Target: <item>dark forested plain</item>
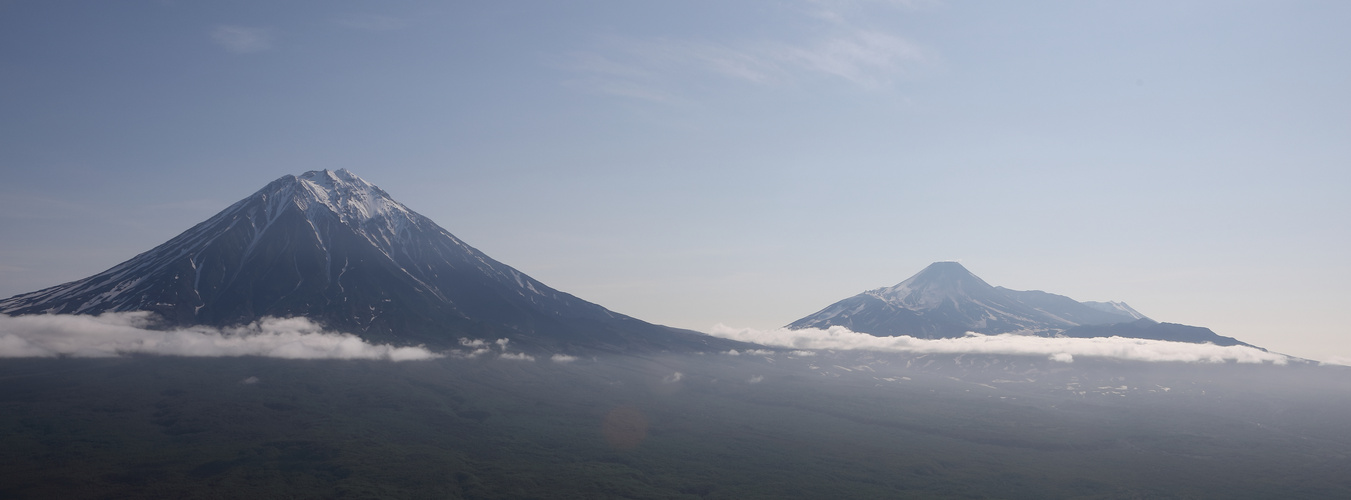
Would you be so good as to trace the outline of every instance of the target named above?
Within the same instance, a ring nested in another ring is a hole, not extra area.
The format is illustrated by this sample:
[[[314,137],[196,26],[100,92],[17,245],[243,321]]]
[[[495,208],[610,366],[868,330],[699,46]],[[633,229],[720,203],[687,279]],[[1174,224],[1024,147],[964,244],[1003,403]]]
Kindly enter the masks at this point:
[[[1351,489],[1351,372],[1340,367],[1130,362],[1082,358],[1067,364],[1038,357],[763,351],[733,355],[602,356],[563,362],[481,358],[404,362],[157,357],[0,360],[0,498],[1208,498],[1350,498]]]

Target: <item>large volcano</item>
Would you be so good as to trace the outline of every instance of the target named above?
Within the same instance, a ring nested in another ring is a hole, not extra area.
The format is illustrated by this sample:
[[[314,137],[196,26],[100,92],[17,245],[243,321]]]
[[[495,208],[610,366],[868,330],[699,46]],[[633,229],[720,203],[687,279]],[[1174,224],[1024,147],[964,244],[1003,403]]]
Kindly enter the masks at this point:
[[[165,243],[95,276],[0,301],[0,312],[11,314],[97,314],[109,311],[153,311],[172,324],[230,325],[250,322],[266,316],[304,316],[372,340],[409,344],[449,345],[461,337],[514,339],[524,349],[633,351],[638,350],[696,350],[737,344],[695,332],[654,325],[617,313],[552,288],[476,250],[426,218],[392,199],[386,192],[345,170],[325,170],[285,176]]]

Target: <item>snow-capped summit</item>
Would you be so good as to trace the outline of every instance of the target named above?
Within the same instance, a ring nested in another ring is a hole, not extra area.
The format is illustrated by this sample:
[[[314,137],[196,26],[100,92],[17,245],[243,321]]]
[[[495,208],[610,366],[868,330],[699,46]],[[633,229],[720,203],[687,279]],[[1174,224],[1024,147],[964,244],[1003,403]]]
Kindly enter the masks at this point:
[[[1019,291],[990,285],[957,262],[935,262],[908,279],[894,286],[871,290],[843,300],[789,325],[791,329],[843,326],[855,331],[884,336],[906,335],[927,338],[956,337],[972,332],[989,334],[1010,333],[1053,335],[1079,325],[1119,323],[1136,319],[1122,312],[1099,310],[1063,296],[1039,291]]]
[[[935,262],[917,274],[895,286],[877,289],[865,292],[894,306],[915,310],[929,310],[940,306],[946,302],[966,298],[983,296],[994,292],[994,288],[956,262]]]
[[[172,323],[224,325],[245,323],[267,316],[305,316],[342,330],[385,341],[447,345],[462,337],[512,338],[521,347],[533,345],[566,350],[568,346],[617,350],[633,348],[686,349],[724,341],[693,332],[648,324],[556,290],[474,249],[435,223],[398,202],[381,189],[346,170],[319,170],[280,178],[164,244],[94,276],[0,301],[0,314],[96,314],[108,311],[149,310]]]
[[[385,191],[344,169],[334,171],[324,170],[307,172],[297,177],[299,187],[303,188],[308,196],[303,199],[307,202],[314,202],[337,214],[345,221],[362,221],[382,217],[398,217],[404,219],[411,219],[411,211],[390,197]]]

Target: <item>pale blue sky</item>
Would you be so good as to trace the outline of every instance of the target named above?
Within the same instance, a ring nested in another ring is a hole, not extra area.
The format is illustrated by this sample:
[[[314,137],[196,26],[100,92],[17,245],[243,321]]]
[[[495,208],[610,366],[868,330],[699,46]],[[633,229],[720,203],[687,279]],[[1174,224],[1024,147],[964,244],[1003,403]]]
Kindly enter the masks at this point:
[[[282,174],[347,167],[485,252],[557,288],[645,320],[704,331],[719,322],[738,327],[775,328],[865,289],[894,285],[935,260],[959,260],[993,285],[1058,292],[1081,300],[1122,300],[1158,320],[1212,327],[1216,332],[1300,357],[1351,359],[1351,330],[1343,315],[1351,296],[1351,36],[1351,4],[1343,2],[949,2],[916,0],[785,2],[494,2],[474,7],[458,2],[0,2],[0,296],[25,292],[96,273],[172,237]]]

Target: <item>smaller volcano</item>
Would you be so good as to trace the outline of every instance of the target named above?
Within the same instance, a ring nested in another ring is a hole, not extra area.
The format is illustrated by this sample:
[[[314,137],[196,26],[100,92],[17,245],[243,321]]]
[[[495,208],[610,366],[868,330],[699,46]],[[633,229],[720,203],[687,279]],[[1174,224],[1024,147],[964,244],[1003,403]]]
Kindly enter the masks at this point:
[[[1042,335],[1053,335],[1077,326],[1119,323],[1136,319],[1123,312],[1100,310],[1064,296],[1038,291],[1018,291],[990,285],[957,262],[937,262],[895,286],[871,290],[843,300],[789,325],[790,329],[842,326],[854,331],[883,336],[907,335],[922,338],[960,337],[967,332],[987,334],[1016,333]]]

